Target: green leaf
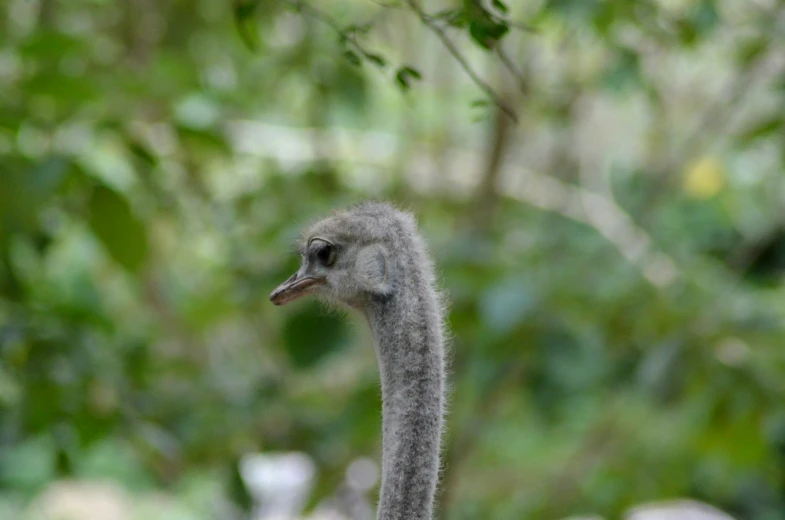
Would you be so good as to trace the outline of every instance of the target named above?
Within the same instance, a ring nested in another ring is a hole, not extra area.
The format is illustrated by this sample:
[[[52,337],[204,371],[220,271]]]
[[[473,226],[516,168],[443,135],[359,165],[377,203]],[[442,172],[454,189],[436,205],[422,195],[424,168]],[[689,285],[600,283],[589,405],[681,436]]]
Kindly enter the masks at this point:
[[[768,39],[764,36],[758,36],[741,44],[737,55],[737,59],[740,64],[747,66],[756,61],[768,48]]]
[[[401,70],[405,72],[412,78],[419,80],[423,79],[422,78],[421,74],[415,69],[407,66],[403,66]]]
[[[491,50],[495,48],[498,42],[504,35],[508,33],[509,29],[508,25],[503,22],[498,22],[490,18],[484,13],[485,17],[477,19],[472,19],[469,24],[469,31],[472,38],[478,45],[487,50]]]
[[[143,224],[136,218],[128,202],[121,195],[105,186],[98,186],[93,190],[89,203],[89,225],[94,234],[102,243],[114,260],[130,271],[136,272],[140,270],[146,260],[148,245],[146,231]]]
[[[505,14],[508,13],[508,7],[500,0],[492,0],[492,4],[496,9]]]
[[[126,134],[125,139],[126,145],[131,153],[137,158],[147,165],[156,165],[158,162],[158,158],[149,148],[146,144],[133,136]]]
[[[494,105],[490,100],[486,99],[478,99],[471,101],[470,106],[474,111],[472,114],[472,121],[477,122],[487,120],[492,113],[491,109]]]
[[[423,78],[417,70],[407,66],[404,66],[399,68],[396,74],[396,81],[403,90],[408,90],[410,87],[410,83],[411,79],[419,80]]]
[[[44,68],[28,76],[23,81],[21,87],[27,96],[44,96],[52,98],[56,102],[55,107],[65,110],[69,107],[77,107],[89,102],[101,94],[93,82],[94,77],[70,77],[53,68]]]
[[[767,119],[760,121],[746,130],[738,137],[738,141],[741,146],[746,146],[759,139],[767,137],[773,134],[778,134],[785,129],[785,115],[777,113],[771,116]]]
[[[237,31],[241,39],[248,49],[255,52],[260,46],[260,38],[254,14],[259,6],[259,1],[253,0],[244,2],[242,1],[237,1],[234,6],[234,20]]]
[[[699,32],[697,26],[690,20],[676,20],[676,28],[679,40],[685,47],[692,47],[698,42],[699,36]]]
[[[197,150],[201,154],[213,153],[220,155],[230,155],[232,151],[230,146],[226,138],[221,132],[211,129],[199,129],[179,124],[175,127],[178,137],[187,149]]]
[[[248,18],[252,17],[259,3],[251,0],[250,2],[236,2],[235,7],[235,15],[237,19],[244,20]]]
[[[57,32],[44,28],[40,28],[32,33],[31,36],[18,46],[18,50],[27,57],[35,59],[60,58],[72,53],[81,53],[85,52],[85,42],[90,40],[80,40],[80,39],[61,32]]]
[[[381,68],[386,67],[387,63],[385,59],[381,56],[377,54],[371,53],[365,53],[365,57],[376,65]]]
[[[362,64],[361,58],[353,51],[349,50],[345,50],[343,54],[344,58],[352,64],[352,65],[359,66]]]

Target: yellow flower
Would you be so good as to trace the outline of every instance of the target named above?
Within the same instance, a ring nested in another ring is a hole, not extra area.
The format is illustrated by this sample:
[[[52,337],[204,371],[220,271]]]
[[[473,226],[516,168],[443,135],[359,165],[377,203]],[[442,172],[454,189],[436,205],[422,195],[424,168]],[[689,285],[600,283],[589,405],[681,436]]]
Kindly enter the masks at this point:
[[[705,156],[688,165],[684,173],[684,190],[690,197],[701,199],[707,199],[719,194],[725,183],[725,176],[722,164],[717,158]]]

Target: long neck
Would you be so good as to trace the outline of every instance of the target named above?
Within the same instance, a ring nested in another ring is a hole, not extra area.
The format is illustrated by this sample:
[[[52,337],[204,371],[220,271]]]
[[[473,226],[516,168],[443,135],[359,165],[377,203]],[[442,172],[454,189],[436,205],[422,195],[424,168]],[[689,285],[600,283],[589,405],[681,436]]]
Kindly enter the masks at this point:
[[[367,309],[367,314],[376,342],[376,350],[381,377],[383,408],[383,451],[381,491],[377,520],[431,520],[439,467],[440,438],[442,430],[445,377],[441,310],[433,289],[421,279],[402,287],[401,292],[382,302],[376,302]]]

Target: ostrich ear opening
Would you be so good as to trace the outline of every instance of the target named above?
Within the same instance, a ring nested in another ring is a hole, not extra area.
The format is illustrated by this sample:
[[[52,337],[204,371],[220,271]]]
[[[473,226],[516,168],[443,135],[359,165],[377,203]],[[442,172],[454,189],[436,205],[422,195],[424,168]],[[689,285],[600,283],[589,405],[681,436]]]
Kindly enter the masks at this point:
[[[390,283],[388,253],[385,247],[379,244],[373,244],[362,248],[358,253],[356,259],[356,264],[357,278],[368,292],[379,294],[387,294],[390,289]]]

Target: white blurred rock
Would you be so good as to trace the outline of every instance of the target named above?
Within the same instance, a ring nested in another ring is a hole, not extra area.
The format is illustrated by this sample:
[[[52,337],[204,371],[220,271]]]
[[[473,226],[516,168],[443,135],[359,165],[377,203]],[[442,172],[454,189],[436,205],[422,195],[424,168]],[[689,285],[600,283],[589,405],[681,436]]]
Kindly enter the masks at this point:
[[[273,454],[253,453],[243,456],[239,466],[240,474],[255,503],[253,518],[257,520],[286,520],[294,518],[301,514],[312,488],[316,472],[316,466],[307,454],[296,452]]]
[[[346,516],[335,510],[331,509],[318,509],[310,515],[304,518],[304,520],[353,520]]]
[[[131,520],[131,510],[132,502],[126,492],[118,486],[112,483],[102,482],[85,482],[64,480],[53,483],[33,501],[24,517],[36,520]]]
[[[354,460],[347,469],[346,474],[346,482],[349,487],[360,492],[367,492],[375,486],[378,480],[379,474],[379,469],[377,463],[371,459],[366,457],[362,457]]]

